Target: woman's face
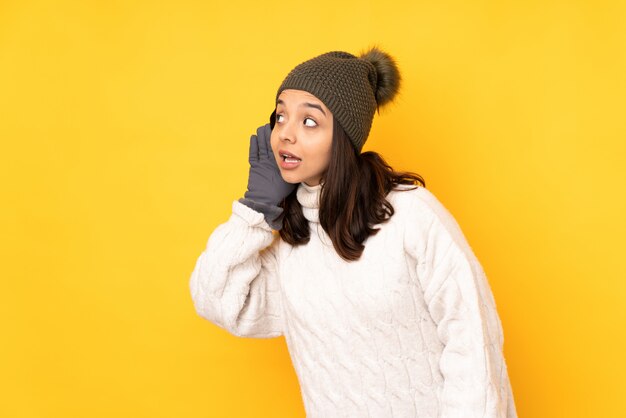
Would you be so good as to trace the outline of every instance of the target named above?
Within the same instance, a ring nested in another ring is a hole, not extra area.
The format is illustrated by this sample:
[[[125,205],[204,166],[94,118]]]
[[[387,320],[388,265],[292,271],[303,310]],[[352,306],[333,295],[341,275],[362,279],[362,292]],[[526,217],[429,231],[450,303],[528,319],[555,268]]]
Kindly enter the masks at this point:
[[[327,107],[313,95],[305,91],[292,89],[287,89],[282,91],[277,100],[275,125],[271,133],[271,146],[282,177],[285,181],[293,184],[303,182],[310,186],[314,186],[320,184],[320,178],[327,168],[330,160],[333,129],[333,116]],[[281,152],[287,152],[297,157],[300,161],[294,162],[290,159],[285,160]]]

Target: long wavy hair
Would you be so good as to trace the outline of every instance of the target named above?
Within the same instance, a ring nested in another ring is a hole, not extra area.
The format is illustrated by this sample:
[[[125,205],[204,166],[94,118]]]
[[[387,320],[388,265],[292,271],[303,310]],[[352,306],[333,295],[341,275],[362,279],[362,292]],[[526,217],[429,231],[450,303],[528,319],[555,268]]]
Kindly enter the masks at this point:
[[[333,133],[330,162],[320,181],[322,185],[320,192],[319,223],[329,236],[338,255],[348,261],[358,260],[365,247],[363,243],[369,236],[377,234],[379,229],[372,228],[374,225],[387,222],[394,214],[394,208],[386,198],[387,194],[398,184],[417,185],[413,188],[400,190],[413,190],[419,186],[426,187],[425,181],[419,174],[405,171],[395,172],[378,153],[371,151],[357,153],[344,130],[335,118],[333,122]],[[294,246],[308,243],[310,239],[309,224],[296,197],[297,187],[279,205],[284,209],[283,225],[279,232],[281,239]]]

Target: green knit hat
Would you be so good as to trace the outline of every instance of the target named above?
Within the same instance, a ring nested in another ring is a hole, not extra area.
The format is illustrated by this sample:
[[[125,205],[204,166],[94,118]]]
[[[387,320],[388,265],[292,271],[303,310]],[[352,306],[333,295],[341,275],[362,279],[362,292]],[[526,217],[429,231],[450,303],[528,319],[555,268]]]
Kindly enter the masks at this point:
[[[275,103],[283,89],[294,89],[306,91],[319,98],[332,113],[349,137],[358,154],[368,137],[375,112],[395,97],[399,90],[401,78],[396,61],[388,54],[375,46],[357,56],[341,51],[328,52],[301,63],[290,71],[280,86],[276,94]],[[270,125],[273,130],[276,116],[275,108],[270,117]]]

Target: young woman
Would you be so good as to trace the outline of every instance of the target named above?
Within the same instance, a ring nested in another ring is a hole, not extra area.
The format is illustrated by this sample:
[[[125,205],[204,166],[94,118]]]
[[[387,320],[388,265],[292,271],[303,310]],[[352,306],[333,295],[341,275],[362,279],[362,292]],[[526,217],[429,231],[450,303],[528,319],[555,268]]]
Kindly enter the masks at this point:
[[[307,417],[517,417],[503,350],[503,330],[485,273],[454,218],[436,198],[419,175],[409,172],[395,172],[376,152],[360,152],[370,130],[375,111],[398,94],[401,79],[395,59],[375,46],[358,56],[339,51],[329,52],[299,64],[288,74],[278,90],[270,123],[258,128],[250,140],[248,189],[242,198],[232,202],[232,216],[212,232],[191,276],[190,289],[197,314],[237,336],[263,338],[284,336],[300,385]]]

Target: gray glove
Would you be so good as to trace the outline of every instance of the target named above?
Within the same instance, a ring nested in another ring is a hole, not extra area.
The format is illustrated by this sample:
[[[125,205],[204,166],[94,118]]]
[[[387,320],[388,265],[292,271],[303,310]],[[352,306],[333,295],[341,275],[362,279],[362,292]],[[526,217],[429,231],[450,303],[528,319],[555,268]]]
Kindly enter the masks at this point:
[[[278,168],[270,142],[271,130],[270,124],[268,123],[257,129],[257,134],[250,137],[249,160],[250,165],[247,189],[243,197],[238,200],[252,209],[264,214],[267,222],[273,230],[280,230],[282,226],[282,217],[283,209],[277,205],[298,186],[284,181]]]

